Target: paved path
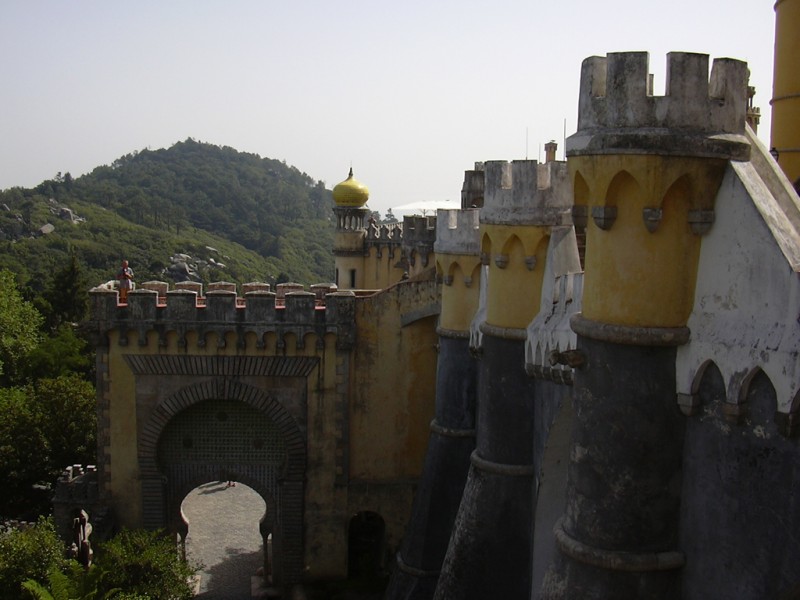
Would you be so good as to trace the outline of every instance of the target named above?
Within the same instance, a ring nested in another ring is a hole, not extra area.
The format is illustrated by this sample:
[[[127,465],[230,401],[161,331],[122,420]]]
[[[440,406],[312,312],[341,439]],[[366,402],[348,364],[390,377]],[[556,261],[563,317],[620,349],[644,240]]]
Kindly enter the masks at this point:
[[[187,541],[187,554],[189,559],[203,563],[204,568],[200,575],[200,588],[197,598],[204,600],[251,600],[251,578],[263,564],[262,542],[257,525],[265,513],[265,503],[256,492],[242,484],[227,488],[225,483],[213,482],[201,486],[192,491],[183,502],[182,508],[189,525]]]

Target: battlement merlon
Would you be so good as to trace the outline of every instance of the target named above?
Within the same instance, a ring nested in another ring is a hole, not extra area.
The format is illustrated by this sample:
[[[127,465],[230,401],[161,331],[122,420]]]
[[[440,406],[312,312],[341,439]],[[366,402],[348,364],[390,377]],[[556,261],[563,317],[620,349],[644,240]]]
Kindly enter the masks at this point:
[[[184,331],[193,330],[205,331],[220,330],[251,330],[258,333],[270,330],[307,330],[321,334],[334,333],[347,336],[355,321],[355,295],[351,292],[336,292],[325,294],[324,305],[319,304],[315,292],[287,292],[281,307],[274,292],[250,291],[241,298],[233,291],[207,291],[204,305],[196,292],[187,290],[171,290],[160,300],[158,291],[145,289],[134,290],[128,294],[128,305],[119,305],[117,291],[104,288],[95,288],[89,292],[91,313],[89,323],[95,333],[102,335],[113,329],[146,331],[156,329]]]
[[[441,254],[471,255],[478,256],[480,252],[480,234],[479,225],[480,209],[438,209],[437,214],[436,240],[434,246],[434,252]]]
[[[652,77],[649,73],[649,54],[645,52],[623,52],[587,58],[582,62],[577,133],[567,139],[567,156],[601,154],[644,154],[655,153],[677,156],[715,157],[736,160],[748,160],[750,147],[744,135],[747,110],[747,87],[749,74],[746,62],[728,58],[714,59],[710,80],[708,74],[708,54],[676,52],[667,53],[665,96],[652,96]]]
[[[571,224],[570,212],[573,201],[571,184],[566,163],[557,161],[541,164],[533,160],[515,160],[510,163],[506,161],[489,161],[484,163],[485,181],[484,203],[480,217],[481,223],[503,225],[524,225],[553,226]]]

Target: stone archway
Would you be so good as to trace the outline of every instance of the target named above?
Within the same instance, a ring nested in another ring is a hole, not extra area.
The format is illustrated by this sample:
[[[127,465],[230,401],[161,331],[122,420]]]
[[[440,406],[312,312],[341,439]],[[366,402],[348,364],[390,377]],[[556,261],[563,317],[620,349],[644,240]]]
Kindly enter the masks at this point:
[[[276,586],[298,582],[302,573],[303,542],[302,533],[306,443],[296,422],[282,405],[262,390],[229,378],[216,378],[184,387],[158,405],[140,433],[139,460],[142,475],[143,515],[146,527],[163,527],[185,538],[187,531],[180,509],[182,501],[191,490],[204,483],[222,479],[235,479],[254,489],[265,501],[268,512],[259,527],[266,547],[267,535],[272,534],[274,563],[272,570]]]

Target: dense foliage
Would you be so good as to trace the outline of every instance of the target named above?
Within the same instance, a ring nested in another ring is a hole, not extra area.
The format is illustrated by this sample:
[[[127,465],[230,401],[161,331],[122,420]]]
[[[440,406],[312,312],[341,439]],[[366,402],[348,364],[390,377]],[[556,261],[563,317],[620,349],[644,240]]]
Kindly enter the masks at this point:
[[[24,301],[16,286],[13,274],[7,271],[0,271],[0,375],[5,375],[6,381],[17,368],[22,360],[39,344],[41,337],[39,329],[42,321],[42,317],[31,303]]]
[[[190,582],[200,566],[184,562],[177,554],[174,541],[157,532],[138,530],[124,530],[98,548],[94,562],[87,572],[78,562],[65,559],[66,549],[56,533],[51,519],[41,519],[32,527],[20,530],[14,529],[0,533],[0,600],[15,600],[26,597],[42,600],[187,600],[193,596]]]
[[[14,188],[0,192],[0,267],[14,272],[30,298],[45,298],[51,305],[71,280],[67,269],[74,259],[90,287],[113,278],[122,258],[128,258],[138,281],[172,279],[165,269],[170,266],[170,257],[181,252],[212,265],[197,275],[202,282],[224,280],[233,282],[291,280],[307,283],[331,281],[333,266],[331,253],[333,229],[331,193],[320,183],[286,163],[188,139],[165,149],[128,154],[79,178],[60,174],[32,189]],[[56,227],[49,234],[47,224]]]
[[[0,360],[3,368],[0,374],[0,481],[0,516],[33,518],[49,510],[49,495],[51,486],[64,467],[71,464],[96,462],[96,427],[95,396],[90,349],[71,324],[57,317],[57,311],[51,311],[51,317],[61,324],[51,330],[34,305],[23,298],[10,271],[0,271]]]

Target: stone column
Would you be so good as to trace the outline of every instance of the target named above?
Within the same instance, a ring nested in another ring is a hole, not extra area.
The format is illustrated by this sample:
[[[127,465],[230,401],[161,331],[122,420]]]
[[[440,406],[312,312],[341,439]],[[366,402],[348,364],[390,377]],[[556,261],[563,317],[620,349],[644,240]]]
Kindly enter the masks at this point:
[[[534,434],[538,409],[534,391],[534,381],[526,374],[524,348],[527,327],[539,309],[550,228],[568,221],[570,195],[567,190],[566,166],[563,162],[538,165],[535,161],[495,162],[484,164],[486,178],[484,204],[481,214],[481,259],[488,268],[486,320],[481,326],[482,345],[478,392],[477,446],[471,457],[471,464],[463,496],[434,597],[441,599],[525,598],[529,595],[535,480]]]

